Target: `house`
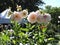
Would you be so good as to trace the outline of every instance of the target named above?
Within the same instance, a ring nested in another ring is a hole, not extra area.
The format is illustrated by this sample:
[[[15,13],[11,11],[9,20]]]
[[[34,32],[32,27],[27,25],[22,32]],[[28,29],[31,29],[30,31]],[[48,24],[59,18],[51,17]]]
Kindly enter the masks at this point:
[[[6,24],[10,23],[10,17],[8,17],[8,12],[9,14],[10,9],[8,9],[4,10],[4,11],[0,13],[0,24]]]

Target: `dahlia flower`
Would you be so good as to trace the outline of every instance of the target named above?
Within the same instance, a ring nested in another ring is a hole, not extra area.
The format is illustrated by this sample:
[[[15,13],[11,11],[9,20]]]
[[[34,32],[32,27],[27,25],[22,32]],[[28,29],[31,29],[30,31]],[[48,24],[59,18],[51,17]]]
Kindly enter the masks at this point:
[[[44,14],[42,19],[43,23],[48,23],[51,19],[51,15],[46,13]]]
[[[42,15],[37,15],[37,23],[42,23],[42,21],[43,15],[41,14]]]
[[[18,22],[22,20],[22,16],[21,16],[20,12],[15,12],[11,15],[11,19]]]
[[[40,11],[41,10],[37,10],[36,12],[39,16],[41,14]]]
[[[22,18],[26,18],[28,14],[28,11],[26,10],[24,10],[20,12],[22,17]]]
[[[31,23],[35,23],[37,20],[37,14],[34,12],[32,12],[28,15],[27,20]]]

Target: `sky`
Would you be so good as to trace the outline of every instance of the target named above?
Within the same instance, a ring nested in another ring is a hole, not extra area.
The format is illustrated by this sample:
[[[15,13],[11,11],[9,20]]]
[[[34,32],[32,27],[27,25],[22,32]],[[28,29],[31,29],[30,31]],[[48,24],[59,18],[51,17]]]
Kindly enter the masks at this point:
[[[43,9],[46,5],[51,5],[53,7],[60,7],[60,0],[42,0],[47,4],[43,5]]]

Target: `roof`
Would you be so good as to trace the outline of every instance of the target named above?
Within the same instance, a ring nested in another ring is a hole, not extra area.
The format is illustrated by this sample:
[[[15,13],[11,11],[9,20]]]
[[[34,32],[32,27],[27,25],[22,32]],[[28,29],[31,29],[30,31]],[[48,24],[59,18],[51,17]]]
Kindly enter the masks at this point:
[[[0,18],[0,24],[6,24],[10,23],[10,19],[8,19]]]
[[[8,12],[9,14],[10,9],[8,9],[4,10],[4,11],[0,13],[0,24],[6,24],[10,23],[10,17],[8,17]]]

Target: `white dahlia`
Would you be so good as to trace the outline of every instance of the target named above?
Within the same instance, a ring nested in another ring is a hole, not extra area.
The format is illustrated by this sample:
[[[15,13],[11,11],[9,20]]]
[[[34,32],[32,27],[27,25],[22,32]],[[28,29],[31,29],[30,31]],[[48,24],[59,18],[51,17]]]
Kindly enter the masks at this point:
[[[51,15],[46,13],[44,14],[42,19],[43,23],[48,23],[51,19]]]
[[[24,10],[20,12],[22,17],[22,18],[26,18],[28,14],[28,11],[26,10]]]
[[[21,16],[20,12],[15,12],[11,15],[11,19],[18,22],[22,20],[22,16]]]
[[[37,15],[40,15],[41,14],[40,10],[38,10],[36,11]]]
[[[43,21],[42,22],[43,16],[44,15],[37,15],[37,23],[42,23]]]
[[[31,23],[35,23],[37,20],[37,14],[34,12],[32,12],[28,15],[27,20]]]

